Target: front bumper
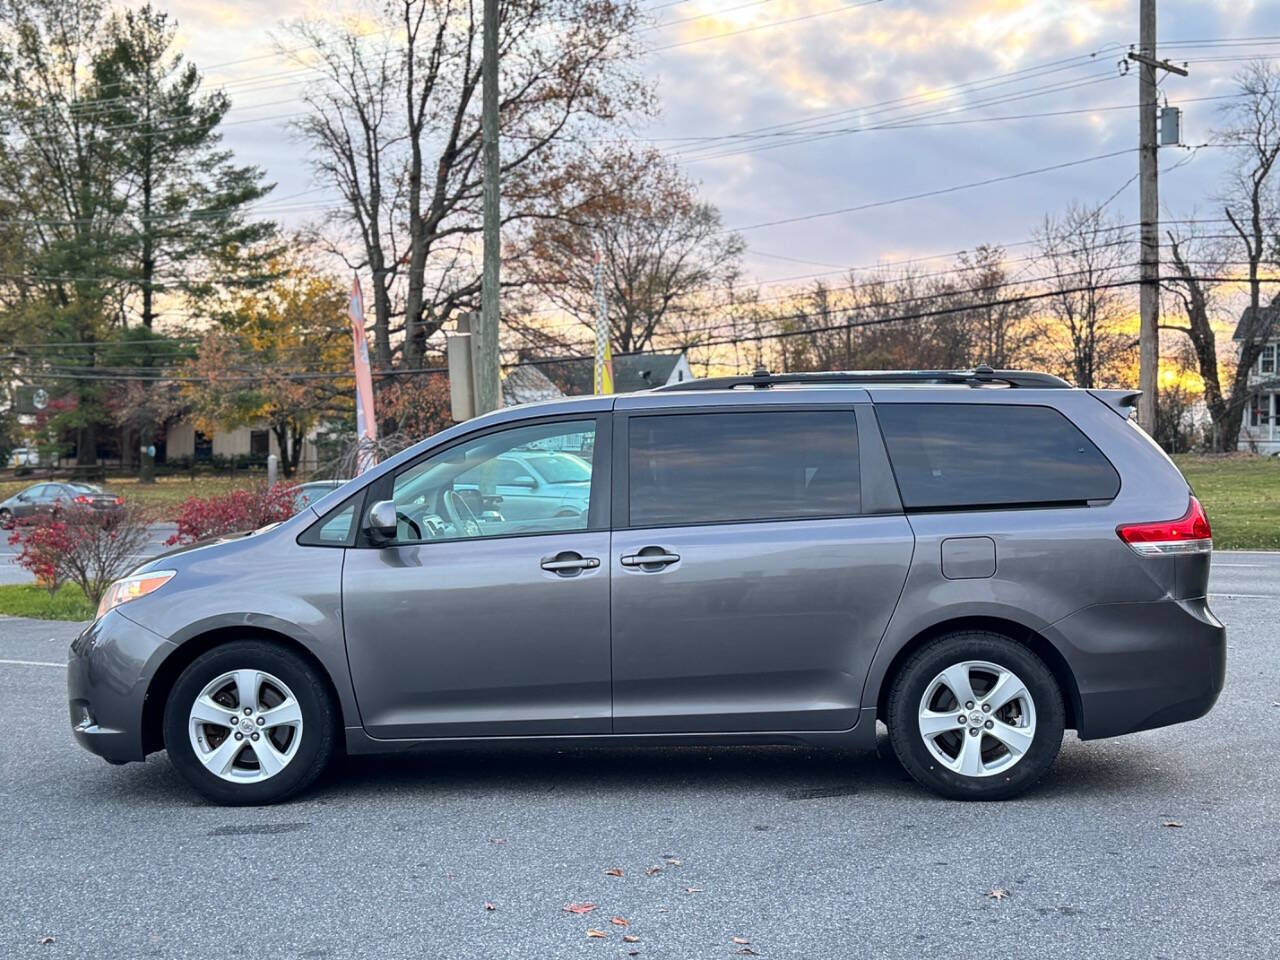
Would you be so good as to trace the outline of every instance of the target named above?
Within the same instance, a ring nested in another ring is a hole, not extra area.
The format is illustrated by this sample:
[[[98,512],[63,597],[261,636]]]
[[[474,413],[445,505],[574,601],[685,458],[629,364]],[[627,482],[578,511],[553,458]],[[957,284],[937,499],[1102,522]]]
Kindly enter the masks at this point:
[[[145,759],[143,713],[147,689],[157,666],[175,647],[167,640],[128,619],[117,610],[113,610],[84,630],[72,643],[67,671],[69,709],[73,735],[81,746],[114,764]]]
[[[1213,708],[1225,681],[1226,629],[1211,612],[1204,597],[1193,599],[1169,599],[1153,602],[1102,604],[1086,607],[1052,626],[1053,639],[1073,671],[1079,694],[1078,733],[1081,739],[1100,739],[1197,719]]]

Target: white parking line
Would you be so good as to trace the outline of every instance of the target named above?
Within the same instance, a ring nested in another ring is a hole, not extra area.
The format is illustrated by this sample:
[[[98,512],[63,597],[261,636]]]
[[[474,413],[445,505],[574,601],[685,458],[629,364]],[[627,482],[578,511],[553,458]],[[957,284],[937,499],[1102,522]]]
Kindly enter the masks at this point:
[[[1274,600],[1280,600],[1280,595],[1263,595],[1236,593],[1210,593],[1209,596],[1216,599],[1251,599]]]
[[[63,668],[67,666],[65,663],[60,663],[36,661],[0,659],[0,665],[12,665],[35,666]]]

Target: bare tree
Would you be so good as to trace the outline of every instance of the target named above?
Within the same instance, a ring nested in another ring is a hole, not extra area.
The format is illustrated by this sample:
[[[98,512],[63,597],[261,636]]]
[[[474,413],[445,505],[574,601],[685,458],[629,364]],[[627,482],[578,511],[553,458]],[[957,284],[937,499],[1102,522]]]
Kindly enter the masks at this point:
[[[1122,286],[1132,264],[1133,247],[1120,223],[1098,208],[1072,203],[1061,216],[1046,216],[1037,236],[1039,251],[1053,275],[1045,303],[1051,329],[1042,342],[1043,362],[1057,368],[1079,387],[1092,388],[1117,380],[1123,365],[1132,358],[1134,338],[1124,332],[1123,323],[1133,311]]]
[[[649,349],[659,335],[683,346],[696,342],[700,319],[724,306],[727,291],[738,277],[744,242],[739,235],[725,231],[718,209],[698,198],[696,185],[670,160],[653,150],[639,153],[611,153],[598,158],[584,181],[583,196],[570,215],[542,220],[533,228],[523,269],[531,291],[572,318],[577,337],[595,329],[596,305],[593,256],[599,252],[610,321],[612,347],[621,354]]]
[[[335,186],[344,200],[331,225],[345,228],[332,245],[352,268],[373,273],[375,364],[385,369],[401,351],[404,366],[415,367],[427,350],[427,339],[457,312],[475,307],[481,282],[474,241],[481,229],[482,166],[479,97],[481,67],[480,0],[381,0],[369,13],[381,30],[368,31],[368,22],[337,29],[316,21],[294,25],[289,43],[301,41],[306,50],[294,56],[318,64],[323,78],[306,96],[311,112],[295,126],[310,147],[319,178]],[[503,216],[509,257],[520,254],[520,229],[565,211],[580,165],[582,142],[633,111],[649,109],[648,88],[629,70],[640,49],[632,36],[639,12],[635,0],[583,4],[574,0],[504,0],[500,12],[500,121],[503,134]]]
[[[1273,299],[1270,309],[1263,309],[1263,268],[1275,260],[1275,240],[1271,227],[1277,216],[1277,185],[1273,177],[1280,154],[1280,69],[1266,60],[1251,63],[1236,77],[1241,96],[1223,109],[1225,127],[1216,133],[1216,141],[1232,148],[1236,160],[1220,202],[1229,228],[1223,246],[1210,246],[1191,237],[1169,234],[1174,273],[1168,286],[1181,302],[1187,324],[1170,326],[1190,338],[1205,387],[1205,397],[1214,425],[1214,435],[1218,450],[1229,451],[1236,449],[1244,411],[1250,397],[1249,372],[1273,333],[1279,300]],[[1215,276],[1223,276],[1222,264],[1241,262],[1247,267],[1246,284],[1248,303],[1234,333],[1240,349],[1228,391],[1223,391],[1217,345],[1211,323]]]

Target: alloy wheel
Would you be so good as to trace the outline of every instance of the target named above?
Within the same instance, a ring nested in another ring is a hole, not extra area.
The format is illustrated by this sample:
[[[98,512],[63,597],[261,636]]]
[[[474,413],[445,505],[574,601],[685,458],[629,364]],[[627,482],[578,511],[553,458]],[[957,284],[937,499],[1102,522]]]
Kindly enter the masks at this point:
[[[190,707],[188,725],[191,744],[197,758],[205,768],[223,780],[235,783],[258,783],[279,774],[296,756],[304,733],[301,706],[289,687],[273,675],[260,670],[247,668],[225,672],[207,684]]]
[[[1036,730],[1036,714],[1034,701],[1026,685],[1010,670],[992,662],[972,660],[954,664],[941,672],[927,685],[918,708],[919,732],[931,755],[946,768],[962,776],[985,777],[1006,772],[1021,760],[1033,744]]]

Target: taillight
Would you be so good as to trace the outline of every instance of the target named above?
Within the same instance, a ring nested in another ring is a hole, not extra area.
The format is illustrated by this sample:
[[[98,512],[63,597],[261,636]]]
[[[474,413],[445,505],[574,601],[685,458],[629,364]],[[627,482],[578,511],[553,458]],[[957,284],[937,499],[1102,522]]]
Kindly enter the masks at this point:
[[[121,496],[117,496],[114,501],[115,505],[120,506],[124,504],[124,498]]]
[[[92,498],[86,495],[76,495],[73,502],[78,504],[87,505],[92,503]]]
[[[1117,527],[1117,535],[1134,550],[1144,556],[1178,555],[1208,553],[1212,551],[1212,536],[1209,522],[1199,501],[1193,495],[1189,501],[1187,512],[1177,520],[1149,523],[1122,525]]]

